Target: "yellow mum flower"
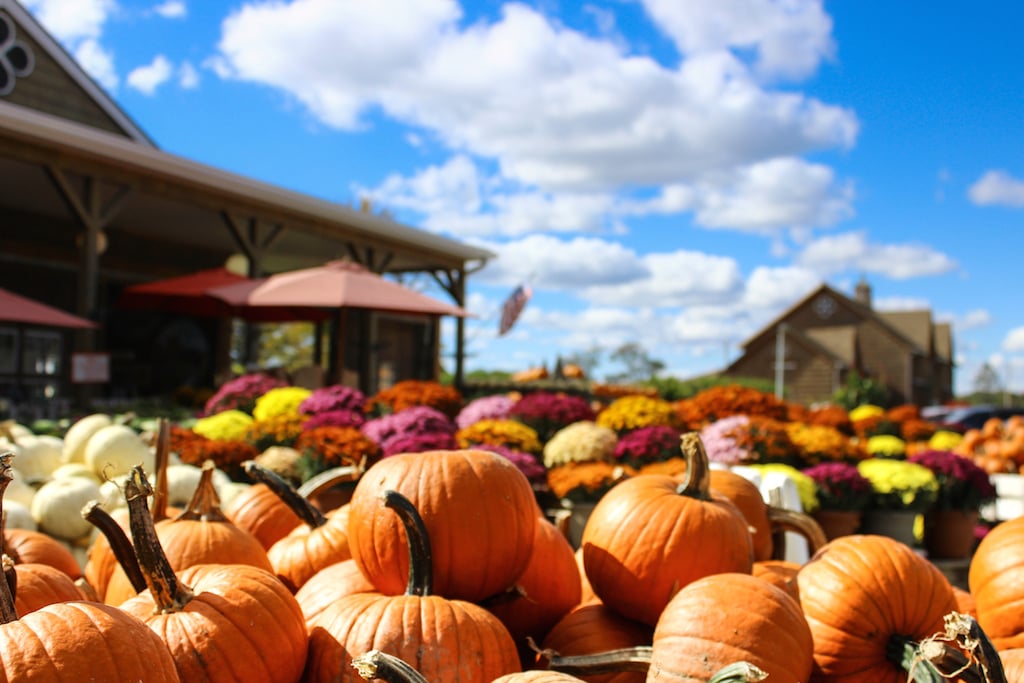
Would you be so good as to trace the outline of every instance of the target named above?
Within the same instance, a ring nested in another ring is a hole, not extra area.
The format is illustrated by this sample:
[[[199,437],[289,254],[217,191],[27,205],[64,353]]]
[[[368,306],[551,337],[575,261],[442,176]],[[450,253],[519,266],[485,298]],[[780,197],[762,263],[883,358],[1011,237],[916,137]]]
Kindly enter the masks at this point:
[[[869,418],[884,416],[886,411],[880,406],[869,404],[864,404],[855,408],[849,412],[849,419],[853,422]]]
[[[211,416],[198,419],[193,426],[193,432],[212,440],[231,441],[243,441],[248,427],[253,423],[253,418],[240,410],[226,410]]]
[[[258,421],[267,420],[274,417],[299,414],[299,406],[312,392],[307,388],[290,386],[271,389],[256,399],[253,416]]]
[[[867,450],[869,454],[882,457],[899,457],[905,455],[906,451],[906,442],[898,437],[891,435],[877,435],[869,438],[867,445]]]

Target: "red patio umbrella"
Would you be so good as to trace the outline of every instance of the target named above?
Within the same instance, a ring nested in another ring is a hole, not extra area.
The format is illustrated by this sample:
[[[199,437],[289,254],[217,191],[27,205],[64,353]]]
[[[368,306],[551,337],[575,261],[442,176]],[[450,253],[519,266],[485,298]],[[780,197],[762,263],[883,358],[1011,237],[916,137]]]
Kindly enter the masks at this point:
[[[138,310],[156,310],[202,317],[236,317],[255,322],[277,322],[295,320],[321,320],[327,317],[325,313],[309,310],[298,310],[289,306],[276,306],[256,308],[235,306],[223,299],[207,294],[210,290],[232,285],[251,286],[261,282],[232,272],[223,267],[218,267],[169,278],[131,285],[123,290],[117,301],[118,308]]]
[[[208,294],[241,309],[259,309],[265,307],[288,307],[318,309],[358,308],[382,311],[464,317],[471,315],[460,307],[437,300],[392,281],[388,280],[356,263],[344,261],[331,261],[322,266],[285,272],[269,276],[263,280],[232,284],[207,290]]]
[[[0,321],[19,323],[30,325],[47,326],[68,328],[87,329],[99,327],[96,323],[42,303],[19,295],[4,289],[0,289]]]

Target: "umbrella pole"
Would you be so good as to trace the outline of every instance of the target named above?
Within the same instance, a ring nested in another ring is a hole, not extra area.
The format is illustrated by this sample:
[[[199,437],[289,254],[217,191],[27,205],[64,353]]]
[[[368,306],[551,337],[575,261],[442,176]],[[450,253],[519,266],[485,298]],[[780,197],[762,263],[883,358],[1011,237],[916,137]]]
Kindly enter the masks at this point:
[[[343,364],[339,356],[344,349],[340,343],[342,309],[338,308],[330,319],[329,334],[328,357],[328,367],[327,374],[329,384],[340,384],[341,380],[341,368]]]

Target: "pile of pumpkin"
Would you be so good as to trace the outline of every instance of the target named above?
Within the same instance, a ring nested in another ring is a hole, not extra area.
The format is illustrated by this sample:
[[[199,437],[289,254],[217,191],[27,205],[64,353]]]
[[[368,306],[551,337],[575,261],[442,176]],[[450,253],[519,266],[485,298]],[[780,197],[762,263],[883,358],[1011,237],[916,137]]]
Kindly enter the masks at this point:
[[[1016,473],[1024,469],[1024,416],[1012,416],[1003,420],[999,418],[991,418],[984,423],[982,427],[967,430],[959,444],[955,447],[955,452],[972,458],[977,464],[990,473]]]
[[[4,528],[5,579],[0,586],[0,681],[353,681],[365,678],[473,683],[532,681],[906,681],[909,668],[915,680],[1023,681],[1024,611],[1024,519],[1001,523],[982,541],[971,563],[971,593],[955,589],[938,569],[903,544],[878,536],[848,536],[826,543],[810,520],[770,508],[752,483],[725,470],[711,470],[698,434],[684,435],[685,476],[639,475],[617,485],[596,504],[577,550],[542,512],[526,479],[507,459],[483,450],[457,450],[395,455],[373,464],[357,481],[348,503],[326,510],[254,461],[245,466],[254,483],[234,493],[222,510],[211,464],[202,468],[193,495],[178,510],[167,503],[168,428],[162,424],[150,467],[133,465],[118,486],[124,506],[86,505],[80,514],[100,531],[89,544],[83,571],[68,549],[38,530]],[[803,532],[817,552],[804,566],[773,559],[785,530]],[[0,492],[11,489],[11,455],[1,455]]]

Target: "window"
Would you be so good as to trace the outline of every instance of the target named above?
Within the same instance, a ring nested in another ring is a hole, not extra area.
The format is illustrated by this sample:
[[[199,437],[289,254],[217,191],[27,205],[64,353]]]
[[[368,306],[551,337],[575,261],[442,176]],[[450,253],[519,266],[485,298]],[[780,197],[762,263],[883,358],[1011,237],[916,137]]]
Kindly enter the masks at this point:
[[[17,370],[18,337],[16,328],[6,327],[0,327],[0,373],[5,374],[15,374]]]
[[[61,369],[62,346],[60,333],[37,330],[26,330],[23,335],[24,349],[22,357],[22,374],[26,375],[47,376],[57,375]]]

